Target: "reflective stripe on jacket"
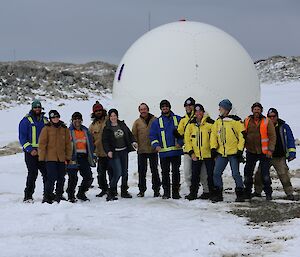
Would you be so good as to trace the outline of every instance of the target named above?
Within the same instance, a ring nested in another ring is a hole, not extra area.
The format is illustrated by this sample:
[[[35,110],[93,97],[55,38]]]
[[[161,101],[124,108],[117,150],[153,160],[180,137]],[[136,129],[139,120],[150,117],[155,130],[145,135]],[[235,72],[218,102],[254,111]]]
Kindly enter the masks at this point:
[[[152,147],[155,149],[158,146],[162,147],[159,153],[160,157],[177,156],[182,154],[182,148],[176,147],[176,144],[183,145],[183,139],[175,137],[174,133],[177,128],[181,118],[171,112],[170,116],[166,116],[162,115],[158,119],[154,120],[151,126],[149,135]]]
[[[30,152],[34,149],[38,148],[38,139],[40,135],[42,129],[48,122],[47,118],[43,116],[43,113],[38,121],[31,111],[20,121],[19,126],[19,141],[24,151]]]

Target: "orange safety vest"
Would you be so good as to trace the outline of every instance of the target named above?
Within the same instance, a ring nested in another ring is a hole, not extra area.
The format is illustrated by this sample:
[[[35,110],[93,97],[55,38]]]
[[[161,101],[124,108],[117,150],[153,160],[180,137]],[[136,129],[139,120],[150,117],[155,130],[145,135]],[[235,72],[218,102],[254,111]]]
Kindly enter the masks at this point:
[[[78,153],[87,153],[87,149],[86,147],[87,143],[87,139],[83,130],[76,130],[76,129],[74,130],[75,134],[76,151]]]
[[[267,132],[268,124],[269,120],[267,118],[263,118],[261,121],[260,126],[260,134],[261,138],[262,152],[263,154],[267,154],[269,150],[268,149],[269,143],[268,130]],[[250,117],[247,117],[245,120],[245,127],[247,133]]]

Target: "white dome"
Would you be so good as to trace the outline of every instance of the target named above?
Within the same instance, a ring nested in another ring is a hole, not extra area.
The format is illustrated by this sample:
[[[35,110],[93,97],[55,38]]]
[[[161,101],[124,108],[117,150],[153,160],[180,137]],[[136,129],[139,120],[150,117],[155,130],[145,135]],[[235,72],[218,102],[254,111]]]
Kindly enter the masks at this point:
[[[222,99],[229,98],[233,104],[232,112],[243,118],[249,114],[251,105],[260,99],[260,88],[257,73],[252,60],[243,47],[232,37],[218,28],[205,24],[197,22],[180,21],[164,25],[149,31],[135,42],[128,50],[122,59],[117,70],[113,87],[113,99],[120,113],[120,118],[131,124],[138,116],[137,106],[143,101],[148,104],[152,113],[160,116],[159,104],[162,99],[168,99],[171,103],[173,112],[182,116],[185,112],[183,105],[185,99],[191,96],[195,99],[197,103],[201,103],[212,118],[217,118],[218,112],[218,104]]]

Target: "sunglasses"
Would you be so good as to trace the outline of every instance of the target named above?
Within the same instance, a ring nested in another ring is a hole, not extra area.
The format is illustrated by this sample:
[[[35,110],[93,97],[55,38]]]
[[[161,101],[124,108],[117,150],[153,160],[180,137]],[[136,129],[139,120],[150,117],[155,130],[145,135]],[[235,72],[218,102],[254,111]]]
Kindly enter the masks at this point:
[[[41,109],[43,107],[40,106],[36,106],[38,107],[33,107],[33,109]]]

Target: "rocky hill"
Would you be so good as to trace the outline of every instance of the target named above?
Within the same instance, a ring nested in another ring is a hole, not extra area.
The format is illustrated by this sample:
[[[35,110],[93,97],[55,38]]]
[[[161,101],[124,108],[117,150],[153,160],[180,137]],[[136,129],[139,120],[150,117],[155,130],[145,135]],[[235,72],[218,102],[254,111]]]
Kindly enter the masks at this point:
[[[300,81],[300,57],[290,57],[278,56],[274,56],[267,59],[261,60],[256,61],[255,64],[259,77],[261,83],[271,84],[276,83],[282,83],[294,81]]]
[[[68,99],[72,98],[79,99],[88,99],[90,94],[99,95],[106,91],[111,91],[114,76],[117,66],[102,62],[91,62],[84,64],[54,63],[44,63],[33,61],[19,61],[17,62],[4,62],[0,63],[0,109],[2,109],[20,103],[29,103],[32,99],[36,97],[40,99]]]

